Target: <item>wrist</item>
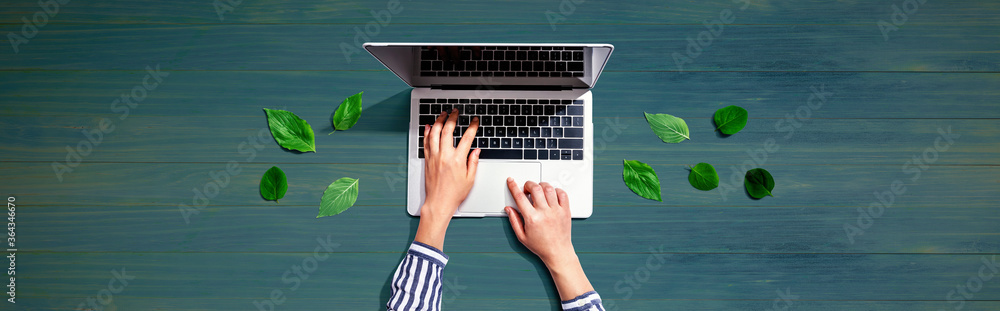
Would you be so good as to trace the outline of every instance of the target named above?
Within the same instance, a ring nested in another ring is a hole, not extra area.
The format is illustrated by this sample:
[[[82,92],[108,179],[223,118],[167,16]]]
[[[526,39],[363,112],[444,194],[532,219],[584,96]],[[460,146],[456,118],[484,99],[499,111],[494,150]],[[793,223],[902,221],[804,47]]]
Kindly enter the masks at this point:
[[[543,259],[542,261],[553,276],[561,274],[565,274],[573,271],[582,269],[579,258],[574,251],[563,253],[567,255],[558,255]]]

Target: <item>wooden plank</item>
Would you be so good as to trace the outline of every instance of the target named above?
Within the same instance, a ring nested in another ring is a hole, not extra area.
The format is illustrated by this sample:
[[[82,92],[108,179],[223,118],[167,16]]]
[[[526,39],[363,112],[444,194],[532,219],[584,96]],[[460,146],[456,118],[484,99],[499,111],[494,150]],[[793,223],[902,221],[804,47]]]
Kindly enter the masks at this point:
[[[573,24],[700,24],[706,19],[719,18],[720,11],[727,9],[736,12],[734,24],[840,24],[863,25],[875,28],[878,20],[890,20],[893,4],[901,6],[903,2],[812,2],[807,5],[749,1],[750,6],[742,10],[743,3],[725,0],[693,2],[675,1],[632,1],[617,3],[612,7],[595,2],[567,3],[556,1],[539,2],[526,0],[508,1],[501,7],[491,3],[450,0],[416,4],[401,1],[388,22],[392,24],[437,23],[482,24],[549,24],[548,10],[552,12],[551,20],[557,21],[556,25]],[[139,23],[143,24],[178,23],[307,23],[363,24],[374,20],[370,11],[386,10],[389,2],[384,0],[327,2],[318,0],[241,2],[232,7],[231,11],[222,6],[222,19],[214,2],[186,0],[164,2],[151,0],[135,1],[113,0],[98,0],[85,2],[70,2],[63,6],[50,23]],[[1000,10],[995,3],[965,0],[922,4],[905,25],[997,25]],[[0,8],[0,22],[17,24],[22,17],[41,10],[36,2],[28,1],[4,2]],[[462,12],[462,14],[443,14],[443,12]]]
[[[900,165],[881,166],[811,165],[764,165],[776,179],[775,198],[751,201],[739,187],[722,198],[719,190],[704,192],[693,188],[688,184],[686,167],[681,165],[652,165],[658,172],[662,188],[669,200],[662,203],[635,196],[621,181],[621,164],[594,166],[595,186],[594,201],[597,206],[759,206],[834,206],[849,207],[866,206],[873,200],[872,191],[885,191],[895,179],[905,183],[907,190],[898,204],[916,204],[952,206],[960,199],[962,206],[994,206],[1000,195],[995,189],[1000,167],[992,166],[930,166],[915,179],[916,175],[901,172]],[[227,169],[224,163],[82,163],[60,183],[54,177],[50,163],[20,163],[1,169],[5,176],[16,176],[4,180],[0,185],[28,205],[156,205],[199,204],[193,189],[215,191],[213,185],[225,182],[214,182],[208,174]],[[396,171],[396,166],[379,164],[326,165],[302,164],[281,164],[289,179],[289,189],[281,204],[314,206],[327,185],[341,177],[361,178],[359,205],[405,205],[405,191],[401,183],[390,186],[384,175]],[[273,202],[263,201],[258,194],[259,177],[273,164],[240,163],[238,174],[210,200],[209,205],[274,206]],[[727,167],[722,167],[721,180],[727,182]]]
[[[626,276],[644,268],[651,271],[648,279],[632,287],[631,300],[663,299],[676,300],[743,300],[764,306],[776,297],[775,290],[788,289],[803,300],[882,301],[915,300],[936,302],[940,308],[949,304],[944,300],[949,291],[974,276],[990,255],[936,255],[834,254],[814,255],[792,254],[706,254],[672,255],[661,258],[641,254],[580,254],[581,260],[595,289],[610,300],[623,299],[624,292],[615,293],[615,285],[622,289]],[[290,290],[293,281],[282,282],[281,277],[288,270],[314,255],[310,253],[214,253],[192,254],[162,253],[22,253],[24,264],[19,271],[19,290],[28,297],[75,298],[82,299],[106,288],[112,269],[124,270],[136,278],[114,300],[143,310],[142,301],[147,298],[185,297],[175,303],[189,309],[204,299],[232,303],[223,309],[248,309],[252,300],[265,299],[273,289],[282,290],[288,297],[288,307],[292,309],[310,309],[311,297],[351,301],[361,300],[374,306],[387,298],[387,283],[402,253],[354,253],[320,254],[317,258],[328,255],[294,291]],[[532,299],[539,303],[553,302],[554,290],[540,263],[529,255],[510,253],[451,253],[445,278],[464,287],[459,298],[473,300],[480,298],[519,300]],[[1000,282],[989,281],[969,300],[994,301],[1000,298]],[[632,301],[619,301],[625,306]]]
[[[617,49],[605,69],[624,71],[769,71],[790,72],[813,71],[899,71],[1000,72],[1000,53],[996,53],[998,35],[981,31],[979,26],[914,25],[895,31],[887,42],[875,25],[854,26],[832,25],[760,25],[730,26],[700,53],[692,52],[689,63],[675,62],[672,53],[685,54],[690,42],[706,28],[702,25],[610,25],[597,28],[587,25],[566,25],[552,32],[548,25],[431,25],[415,24],[387,29],[370,41],[405,42],[420,38],[429,41],[467,42],[597,42],[614,44]],[[385,68],[361,49],[343,51],[341,43],[353,44],[353,25],[310,24],[216,25],[59,25],[53,24],[20,48],[20,53],[0,53],[0,70],[141,70],[150,65],[161,64],[164,69],[181,70],[380,70]],[[114,53],[100,52],[112,46]]]
[[[672,253],[886,253],[953,254],[1000,253],[1000,243],[996,223],[1000,219],[990,205],[925,205],[901,196],[898,205],[889,209],[851,243],[844,229],[845,224],[857,226],[858,211],[854,206],[832,207],[745,207],[736,202],[730,206],[597,206],[593,218],[574,221],[574,243],[577,251],[588,253],[641,253],[649,251],[649,245],[662,245]],[[318,205],[288,205],[284,203],[259,206],[211,206],[185,224],[176,205],[28,206],[18,219],[20,242],[32,251],[61,252],[306,252],[315,248],[315,243],[302,237],[322,235],[330,228],[340,228],[335,236],[345,244],[336,252],[392,252],[405,247],[413,238],[419,219],[406,215],[404,206],[356,206],[339,216],[315,219]],[[502,218],[461,218],[451,222],[446,248],[450,252],[525,252],[511,232],[508,221]]]

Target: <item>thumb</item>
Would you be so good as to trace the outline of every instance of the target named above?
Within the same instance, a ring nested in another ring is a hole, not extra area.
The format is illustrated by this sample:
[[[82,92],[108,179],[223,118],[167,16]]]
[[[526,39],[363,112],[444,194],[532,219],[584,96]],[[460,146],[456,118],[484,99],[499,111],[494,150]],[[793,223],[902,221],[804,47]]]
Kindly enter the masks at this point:
[[[521,215],[517,210],[510,206],[506,206],[505,211],[507,212],[509,220],[511,224],[512,229],[519,241],[526,241],[523,222]]]

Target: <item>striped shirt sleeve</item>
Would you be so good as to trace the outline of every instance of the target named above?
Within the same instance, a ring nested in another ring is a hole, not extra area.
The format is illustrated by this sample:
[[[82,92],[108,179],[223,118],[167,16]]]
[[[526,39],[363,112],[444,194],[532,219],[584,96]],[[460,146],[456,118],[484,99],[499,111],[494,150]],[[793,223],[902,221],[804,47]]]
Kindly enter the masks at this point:
[[[420,242],[414,241],[411,245],[406,255],[397,268],[392,278],[390,299],[387,303],[387,311],[419,310],[437,311],[441,309],[442,277],[441,273],[448,261],[448,256],[436,248]]]
[[[600,297],[596,291],[590,291],[570,300],[566,301],[562,301],[562,309],[565,311],[605,311]]]

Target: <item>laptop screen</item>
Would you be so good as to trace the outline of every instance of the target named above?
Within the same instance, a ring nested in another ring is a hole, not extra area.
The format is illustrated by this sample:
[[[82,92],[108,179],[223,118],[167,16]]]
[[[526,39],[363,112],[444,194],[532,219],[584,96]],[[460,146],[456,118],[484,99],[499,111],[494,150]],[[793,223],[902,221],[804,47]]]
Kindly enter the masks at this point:
[[[518,87],[545,86],[571,88],[592,88],[611,53],[613,46],[605,44],[504,44],[482,43],[366,43],[365,47],[369,52],[410,86],[421,87],[446,86],[501,86]]]

